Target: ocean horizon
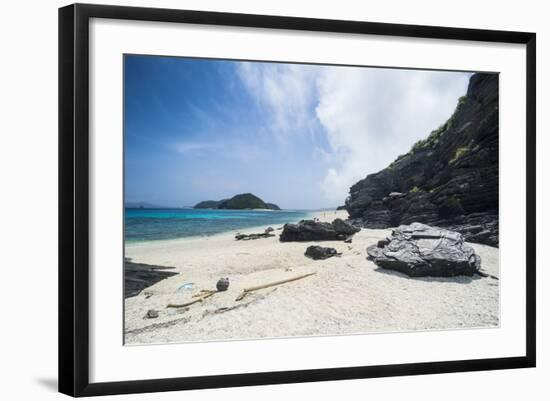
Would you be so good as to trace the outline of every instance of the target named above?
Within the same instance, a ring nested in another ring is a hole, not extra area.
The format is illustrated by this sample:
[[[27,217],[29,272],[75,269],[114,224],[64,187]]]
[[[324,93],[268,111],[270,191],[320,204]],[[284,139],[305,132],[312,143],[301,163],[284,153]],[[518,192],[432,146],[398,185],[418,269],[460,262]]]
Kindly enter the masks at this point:
[[[208,236],[238,230],[243,230],[261,226],[276,225],[280,226],[286,223],[295,223],[303,219],[311,218],[313,213],[328,209],[312,210],[269,210],[249,209],[245,210],[215,209],[171,208],[125,208],[125,243],[135,243],[193,237]]]

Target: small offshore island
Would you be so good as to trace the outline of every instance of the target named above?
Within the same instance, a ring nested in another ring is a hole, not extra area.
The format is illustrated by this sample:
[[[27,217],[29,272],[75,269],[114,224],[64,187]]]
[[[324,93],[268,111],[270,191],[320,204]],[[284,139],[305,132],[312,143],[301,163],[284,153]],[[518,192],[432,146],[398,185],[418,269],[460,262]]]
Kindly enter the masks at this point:
[[[229,199],[224,199],[217,201],[209,200],[200,202],[193,207],[195,209],[224,209],[243,210],[252,209],[275,210],[282,210],[275,204],[271,203],[267,203],[258,197],[250,193],[236,195]]]
[[[250,193],[239,194],[227,199],[200,201],[192,209],[168,210],[169,219],[153,210],[149,218],[177,227],[179,217],[193,225],[228,224],[242,221],[242,228],[162,240],[126,242],[126,283],[137,282],[125,296],[125,344],[135,344],[349,334],[398,331],[497,327],[499,322],[498,159],[498,74],[472,74],[466,94],[460,98],[455,111],[446,122],[381,171],[368,176],[351,186],[340,202],[344,206],[327,210],[297,212],[285,210]],[[139,215],[134,226],[140,228],[144,218]],[[267,219],[253,227],[253,218]]]

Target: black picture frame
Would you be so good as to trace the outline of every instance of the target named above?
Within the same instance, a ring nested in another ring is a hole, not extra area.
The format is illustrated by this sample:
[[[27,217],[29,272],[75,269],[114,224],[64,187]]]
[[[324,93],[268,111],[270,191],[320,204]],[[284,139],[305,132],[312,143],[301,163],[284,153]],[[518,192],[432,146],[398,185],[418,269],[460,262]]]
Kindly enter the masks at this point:
[[[74,4],[59,9],[59,295],[59,391],[72,396],[87,396],[228,387],[351,379],[534,367],[536,363],[536,270],[536,198],[535,166],[536,76],[536,33],[455,28],[273,16],[100,5]],[[389,365],[255,373],[114,382],[89,383],[89,257],[89,134],[88,130],[89,92],[89,22],[91,18],[169,22],[179,23],[360,34],[526,44],[526,127],[527,173],[526,258],[526,333],[525,356],[514,357]]]

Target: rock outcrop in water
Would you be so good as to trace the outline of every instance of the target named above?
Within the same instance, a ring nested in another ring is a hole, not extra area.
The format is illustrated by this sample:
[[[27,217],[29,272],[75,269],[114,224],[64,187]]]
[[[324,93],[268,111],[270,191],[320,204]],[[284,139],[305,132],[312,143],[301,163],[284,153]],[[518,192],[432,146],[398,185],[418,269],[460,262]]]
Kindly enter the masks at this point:
[[[225,199],[218,201],[209,200],[200,202],[193,207],[196,209],[234,209],[238,210],[245,209],[263,209],[280,210],[278,205],[271,203],[267,203],[258,197],[250,193],[246,193],[244,194],[239,194],[229,199]]]
[[[417,142],[410,152],[397,158],[391,165],[379,172],[368,176],[351,187],[345,206],[353,223],[366,228],[386,228],[417,222],[444,227],[460,232],[467,241],[499,246],[498,231],[499,185],[498,181],[499,141],[498,74],[474,74],[470,79],[467,94],[460,99],[454,113],[445,124],[430,134],[427,139]]]
[[[466,275],[470,276],[478,272],[481,262],[480,258],[471,247],[465,245],[463,236],[459,233],[418,223],[401,226],[392,231],[392,235],[387,239],[367,248],[369,259],[373,260],[379,267],[399,271],[413,277],[427,276],[444,277],[450,277],[460,275]]]
[[[296,224],[289,223],[284,225],[280,238],[280,242],[303,241],[328,241],[332,240],[343,241],[347,239],[360,230],[360,228],[358,228],[349,223],[337,218],[332,223],[315,221],[316,220],[303,220]]]

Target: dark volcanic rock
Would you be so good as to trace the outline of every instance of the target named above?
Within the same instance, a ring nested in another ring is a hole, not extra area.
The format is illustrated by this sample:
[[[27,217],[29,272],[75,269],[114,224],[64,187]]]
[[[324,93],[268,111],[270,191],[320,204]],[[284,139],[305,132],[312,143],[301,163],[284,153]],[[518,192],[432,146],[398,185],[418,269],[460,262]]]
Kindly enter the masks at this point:
[[[463,236],[459,233],[436,227],[432,227],[419,223],[400,226],[392,231],[391,237],[367,248],[368,258],[383,268],[399,271],[413,277],[426,276],[447,277],[461,275],[466,275],[470,276],[478,272],[481,263],[481,259],[470,246],[465,245]]]
[[[498,247],[499,169],[499,114],[498,101],[499,93],[498,74],[474,74],[470,80],[467,94],[460,99],[454,113],[449,120],[425,139],[416,143],[408,154],[398,157],[390,166],[379,172],[368,176],[351,187],[349,196],[346,201],[346,208],[353,223],[366,228],[385,228],[418,222],[452,229],[462,233],[467,241],[477,242]]]
[[[150,319],[158,318],[159,316],[159,315],[158,311],[154,310],[155,309],[151,309],[147,311],[146,317]]]
[[[499,242],[498,215],[488,215],[484,213],[478,213],[476,214],[471,214],[462,219],[458,219],[452,224],[447,227],[448,229],[459,232],[463,235],[465,241],[469,242],[480,243],[497,246]]]
[[[217,291],[225,291],[228,289],[229,285],[229,279],[227,278],[220,278],[216,284]]]
[[[179,274],[180,273],[168,271],[165,270],[176,269],[173,267],[169,267],[150,265],[131,262],[129,259],[125,258],[124,267],[125,265],[124,276],[124,294],[125,298],[132,297],[140,294],[142,290],[166,278]]]
[[[345,240],[360,230],[360,229],[340,219],[335,219],[332,223],[315,221],[316,220],[303,220],[296,224],[284,224],[283,231],[280,236],[280,241],[284,242],[297,241],[311,241],[334,240]]]
[[[349,236],[354,234],[360,231],[360,228],[358,228],[349,223],[348,223],[343,220],[339,218],[336,218],[332,223],[332,225],[334,229],[337,233],[342,234]]]
[[[271,232],[267,231],[263,233],[242,234],[239,234],[241,233],[235,235],[235,240],[253,240],[263,238],[273,237],[276,235],[269,233]]]
[[[308,247],[305,252],[305,256],[315,260],[320,260],[329,258],[335,256],[342,255],[337,252],[335,248],[317,246],[313,245]]]

